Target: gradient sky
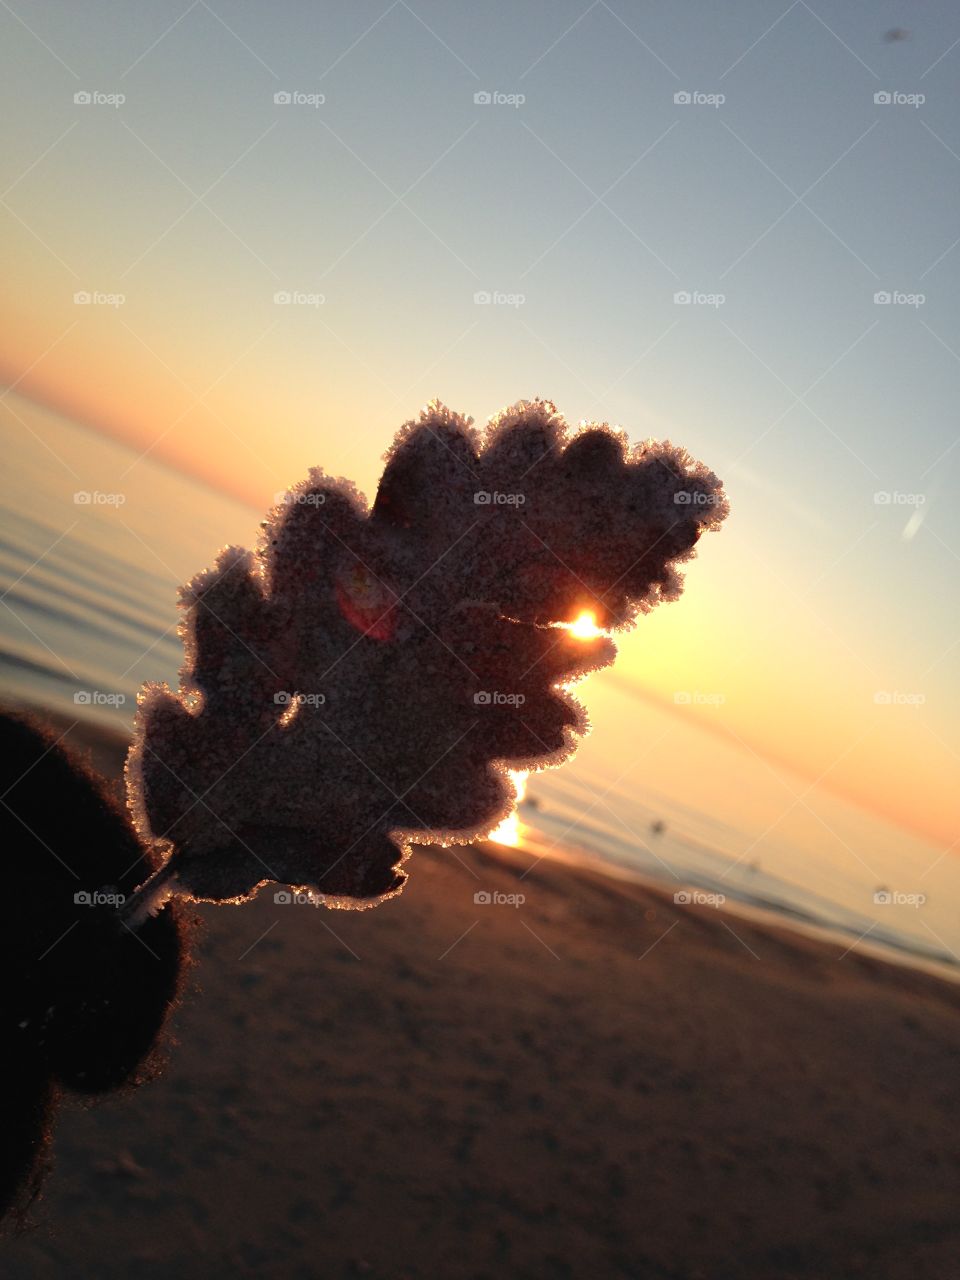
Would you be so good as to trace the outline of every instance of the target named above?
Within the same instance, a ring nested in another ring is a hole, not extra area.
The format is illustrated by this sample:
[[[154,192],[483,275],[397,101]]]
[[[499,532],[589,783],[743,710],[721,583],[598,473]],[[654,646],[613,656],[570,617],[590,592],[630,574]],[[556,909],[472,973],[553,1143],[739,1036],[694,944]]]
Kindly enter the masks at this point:
[[[571,422],[595,418],[682,443],[725,478],[734,512],[720,537],[706,539],[682,604],[658,610],[625,642],[615,676],[678,713],[949,845],[956,837],[960,520],[957,516],[960,244],[959,9],[948,3],[691,4],[507,3],[84,3],[12,1],[0,7],[0,100],[10,123],[0,160],[2,382],[260,507],[316,462],[372,491],[393,430],[433,395],[480,419],[518,397],[550,396]],[[78,291],[125,297],[122,306],[75,304]],[[279,291],[323,296],[322,305],[277,305]],[[281,92],[325,96],[322,105],[274,104]],[[476,304],[477,292],[522,295],[522,304]],[[74,94],[126,95],[122,105],[74,103]],[[721,305],[676,303],[677,292],[724,296]],[[473,102],[477,92],[524,96],[523,104]],[[674,102],[681,93],[725,96],[721,104]],[[923,95],[924,101],[875,102],[874,94]]]

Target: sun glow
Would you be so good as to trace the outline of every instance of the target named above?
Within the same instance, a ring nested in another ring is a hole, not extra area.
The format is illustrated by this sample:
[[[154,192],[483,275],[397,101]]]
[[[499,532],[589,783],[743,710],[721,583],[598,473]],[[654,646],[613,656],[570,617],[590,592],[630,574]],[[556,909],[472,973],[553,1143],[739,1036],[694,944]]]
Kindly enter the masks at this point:
[[[498,826],[490,835],[490,839],[500,844],[512,847],[518,847],[520,843],[520,825],[519,816],[515,808]],[[510,770],[509,774],[514,783],[516,791],[516,804],[522,801],[525,795],[528,771],[518,771]]]
[[[580,640],[591,640],[606,634],[596,623],[596,615],[591,611],[583,610],[573,621],[551,624],[566,630],[570,636]],[[516,808],[490,833],[489,839],[505,846],[518,847],[521,843],[521,825],[519,815]],[[509,775],[513,781],[516,791],[516,805],[524,799],[529,771],[508,770]],[[565,689],[571,686],[564,684],[560,688]]]
[[[574,637],[580,639],[592,639],[605,634],[596,624],[596,618],[594,613],[589,611],[582,611],[574,621],[561,625]]]

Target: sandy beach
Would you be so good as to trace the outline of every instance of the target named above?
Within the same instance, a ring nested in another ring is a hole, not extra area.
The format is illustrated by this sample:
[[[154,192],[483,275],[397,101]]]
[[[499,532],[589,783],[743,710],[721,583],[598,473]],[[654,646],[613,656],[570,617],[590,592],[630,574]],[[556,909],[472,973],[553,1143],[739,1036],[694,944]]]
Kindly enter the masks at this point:
[[[27,1234],[2,1240],[2,1275],[27,1278],[256,1276],[287,1280],[315,1277],[628,1277],[679,1280],[870,1277],[945,1280],[960,1274],[960,1157],[955,1129],[960,1100],[960,987],[874,956],[706,906],[678,906],[662,892],[549,860],[534,865],[524,851],[483,846],[415,851],[404,895],[374,911],[351,913],[274,903],[272,886],[246,908],[199,908],[194,968],[169,1033],[169,1062],[159,1080],[89,1107],[68,1100],[58,1116],[54,1170]],[[70,735],[116,776],[124,745],[111,734],[79,726]],[[477,892],[525,896],[522,904],[474,901]]]

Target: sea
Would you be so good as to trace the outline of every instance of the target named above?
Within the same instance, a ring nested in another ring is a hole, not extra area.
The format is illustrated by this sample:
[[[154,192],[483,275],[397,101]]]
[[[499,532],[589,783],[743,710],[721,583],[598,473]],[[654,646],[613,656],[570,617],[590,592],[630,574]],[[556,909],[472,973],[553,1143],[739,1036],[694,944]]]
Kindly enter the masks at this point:
[[[695,909],[768,914],[799,929],[826,935],[840,958],[864,950],[960,976],[960,861],[957,854],[883,820],[723,737],[690,724],[615,672],[591,675],[578,689],[595,725],[573,762],[529,777],[515,837],[532,858],[562,857],[601,865],[613,874],[653,881]],[[163,679],[175,687],[183,654],[177,632],[177,591],[229,543],[254,546],[263,513],[163,464],[152,451],[137,450],[65,418],[12,390],[0,395],[0,432],[6,464],[0,473],[0,695],[7,704],[46,708],[71,718],[129,731],[141,683]]]

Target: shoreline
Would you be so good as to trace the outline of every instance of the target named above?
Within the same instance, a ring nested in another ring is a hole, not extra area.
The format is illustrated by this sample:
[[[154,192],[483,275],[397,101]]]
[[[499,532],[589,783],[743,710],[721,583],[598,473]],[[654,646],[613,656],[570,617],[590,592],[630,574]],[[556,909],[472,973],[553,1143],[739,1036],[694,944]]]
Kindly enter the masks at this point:
[[[860,937],[835,925],[823,924],[798,912],[746,900],[728,894],[721,906],[710,908],[721,914],[728,914],[759,927],[783,928],[827,946],[837,947],[842,952],[856,947],[879,961],[916,970],[946,982],[960,984],[960,964],[912,949],[906,944],[876,941],[864,936]],[[605,859],[600,855],[573,845],[566,849],[555,845],[540,856],[555,860],[572,869],[582,868],[595,872],[616,884],[628,884],[670,897],[667,882]],[[691,881],[682,881],[680,888],[700,888]],[[526,846],[526,852],[533,852],[541,842],[535,841]],[[478,843],[503,848],[497,842],[483,841]]]
[[[728,895],[721,906],[708,908],[760,927],[783,928],[844,953],[854,947],[878,961],[912,969],[949,983],[960,984],[960,964],[914,949],[905,943],[877,941],[785,909]],[[46,720],[51,726],[64,732],[64,740],[86,756],[105,777],[119,798],[124,801],[122,770],[131,734],[118,726],[80,715],[72,720],[66,713],[37,704],[23,702],[9,708]],[[615,862],[577,844],[547,844],[535,827],[534,837],[517,850],[490,840],[474,842],[505,862],[510,862],[509,854],[515,852],[535,859],[548,858],[572,869],[594,873],[616,885],[627,885],[670,898],[666,882]],[[426,849],[442,855],[445,850],[438,844],[415,844],[407,870],[415,868],[417,859]],[[694,887],[693,882],[682,882],[681,888]],[[456,850],[469,846],[452,845]]]

